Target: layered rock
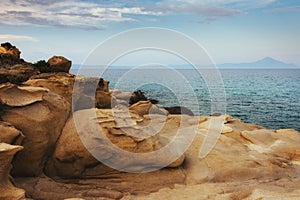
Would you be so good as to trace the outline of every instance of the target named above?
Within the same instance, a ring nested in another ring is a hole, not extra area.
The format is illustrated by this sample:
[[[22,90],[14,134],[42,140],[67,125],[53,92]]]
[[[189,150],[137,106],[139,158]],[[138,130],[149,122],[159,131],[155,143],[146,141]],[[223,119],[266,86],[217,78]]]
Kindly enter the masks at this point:
[[[187,150],[184,157],[169,165],[177,168],[165,168],[157,171],[139,174],[121,173],[102,164],[93,157],[79,139],[88,135],[93,135],[94,129],[89,128],[87,122],[80,122],[79,126],[86,127],[83,132],[77,133],[73,119],[69,119],[57,144],[55,152],[48,163],[46,170],[47,174],[51,176],[74,177],[81,178],[79,182],[68,179],[61,182],[59,178],[54,181],[46,178],[36,179],[27,182],[21,179],[17,179],[18,185],[23,187],[30,191],[31,186],[36,188],[31,192],[37,197],[48,199],[52,196],[62,198],[79,197],[87,199],[93,197],[92,188],[99,188],[98,192],[94,191],[95,196],[116,199],[156,199],[160,197],[165,197],[187,199],[212,199],[216,198],[227,199],[233,198],[246,199],[262,198],[268,196],[275,197],[281,193],[290,198],[295,197],[299,192],[296,186],[300,176],[300,167],[299,162],[300,136],[298,132],[293,130],[267,130],[259,126],[244,123],[227,115],[206,117],[195,117],[184,115],[144,115],[143,117],[131,112],[132,122],[144,127],[138,131],[130,126],[126,126],[126,118],[119,109],[115,112],[119,114],[113,117],[113,110],[95,110],[77,111],[79,116],[86,118],[90,115],[90,111],[95,112],[102,131],[112,143],[131,152],[141,153],[156,150],[170,143],[178,133],[178,128],[183,126],[187,134],[194,129],[189,127],[198,127],[198,132],[191,145]],[[214,121],[222,123],[222,133],[217,139],[214,148],[205,158],[199,158],[199,152],[205,139],[211,131],[218,131]],[[106,152],[112,152],[109,147],[95,139],[89,140],[83,139],[88,146],[103,154],[103,158],[112,156]],[[150,128],[156,129],[158,134],[154,137],[142,140],[134,135],[141,135],[147,131],[151,122],[155,125]],[[57,190],[53,193],[42,189],[46,185],[51,185],[55,188],[74,188],[68,192],[64,189]],[[274,188],[278,188],[278,185],[286,185],[279,194]],[[122,164],[129,161],[121,157],[116,157]],[[145,166],[154,165],[145,158]],[[107,193],[102,189],[109,188]],[[157,193],[148,194],[157,191]]]
[[[8,67],[0,67],[0,83],[4,83],[8,82],[16,84],[19,84],[27,80],[32,76],[38,74],[39,72],[38,70],[34,69],[32,65],[27,63],[22,63],[24,64],[18,64]]]
[[[2,43],[0,49],[0,84],[3,83],[9,82],[13,83],[18,84],[27,80],[32,76],[38,74],[39,72],[38,70],[34,68],[32,64],[26,62],[22,59],[20,59],[20,54],[21,52],[14,46],[9,43]]]
[[[13,163],[14,167],[12,173],[16,176],[35,176],[41,173],[43,168],[44,163],[52,152],[70,111],[70,104],[62,97],[44,88],[38,87],[22,86],[22,87],[11,84],[2,84],[0,87],[0,102],[6,106],[7,106],[3,112],[1,118],[6,122],[10,123],[19,130],[21,130],[25,137],[22,143],[24,150],[18,154],[16,156]]]
[[[100,164],[98,160],[93,157],[90,152],[94,152],[104,159],[111,157],[114,151],[108,141],[100,137],[93,136],[93,134],[105,135],[111,143],[124,150],[135,153],[141,153],[150,152],[161,148],[163,141],[161,143],[158,137],[146,137],[149,133],[154,131],[159,132],[162,127],[163,119],[156,117],[155,122],[161,121],[160,124],[153,123],[153,127],[149,126],[143,128],[138,124],[149,123],[151,119],[142,118],[133,112],[129,112],[118,108],[113,109],[101,110],[81,110],[76,112],[75,115],[79,115],[82,120],[76,121],[76,125],[72,116],[66,124],[59,139],[54,153],[46,168],[46,173],[51,176],[70,177],[82,177],[86,171],[95,166]],[[154,161],[144,159],[143,163],[139,163],[139,166],[143,165],[145,167],[159,165],[160,160],[156,160],[156,163],[150,163]],[[91,172],[100,176],[112,171],[112,169],[105,167],[97,168],[102,170],[101,171]],[[124,166],[132,164],[130,159],[123,157],[116,157]],[[178,160],[170,164],[169,167],[179,167],[183,162],[185,157],[180,157]],[[99,129],[91,129],[91,122],[97,124],[96,127],[100,124]],[[95,121],[90,115],[94,111],[98,120]],[[77,131],[76,126],[85,127],[81,130]],[[89,150],[87,150],[85,145],[89,146]],[[144,136],[146,138],[140,138],[140,136]],[[83,139],[85,146],[82,142]],[[115,154],[114,156],[119,156]]]
[[[72,99],[73,85],[75,80],[75,76],[74,75],[63,72],[60,72],[56,73],[44,73],[37,75],[33,76],[27,81],[23,83],[25,85],[37,87],[41,87],[46,88],[55,93],[63,97],[70,103],[72,103]]]
[[[11,179],[9,174],[12,167],[11,162],[15,154],[19,151],[23,149],[23,147],[14,145],[12,145],[5,143],[0,143],[0,164],[1,162],[0,169],[0,186],[1,184],[0,191],[0,199],[5,200],[17,200],[25,198],[25,191],[22,189],[17,188],[11,183]]]
[[[21,145],[24,137],[23,133],[19,130],[18,130],[13,126],[10,124],[6,122],[0,121],[0,143],[4,143],[17,145]]]
[[[130,106],[129,109],[130,110],[136,113],[141,116],[142,116],[146,115],[151,114],[168,115],[169,113],[165,109],[157,107],[158,106],[154,105],[149,101],[140,101]]]

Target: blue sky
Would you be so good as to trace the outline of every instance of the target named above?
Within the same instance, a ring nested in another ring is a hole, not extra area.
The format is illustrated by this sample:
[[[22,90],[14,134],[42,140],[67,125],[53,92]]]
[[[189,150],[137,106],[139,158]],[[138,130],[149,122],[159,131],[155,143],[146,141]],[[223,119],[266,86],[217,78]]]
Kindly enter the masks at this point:
[[[289,63],[300,64],[300,1],[296,0],[198,0],[154,0],[150,1],[128,0],[115,1],[103,0],[86,1],[74,0],[61,1],[57,0],[1,0],[0,21],[0,42],[10,41],[22,51],[22,57],[29,61],[46,60],[53,55],[63,55],[79,65],[97,45],[109,37],[120,32],[135,28],[150,27],[159,27],[173,29],[187,35],[195,40],[204,47],[215,63],[242,62],[248,62],[258,60],[268,56]]]

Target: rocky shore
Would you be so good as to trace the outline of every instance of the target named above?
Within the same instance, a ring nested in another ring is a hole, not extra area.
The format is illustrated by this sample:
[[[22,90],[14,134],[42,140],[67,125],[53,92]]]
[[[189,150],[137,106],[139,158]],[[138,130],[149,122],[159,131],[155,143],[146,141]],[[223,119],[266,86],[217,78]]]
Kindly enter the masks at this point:
[[[140,91],[134,93],[109,90],[108,80],[92,80],[70,74],[71,61],[61,56],[54,56],[47,61],[42,61],[32,64],[20,59],[20,50],[8,43],[3,43],[0,48],[0,200],[29,199],[84,199],[88,200],[101,199],[120,199],[124,200],[139,199],[250,199],[300,199],[300,133],[292,129],[270,130],[260,126],[245,123],[228,115],[210,116],[194,116],[187,108],[182,111],[177,107],[164,109],[155,105],[156,101],[147,99]],[[167,153],[154,160],[142,159],[138,169],[147,173],[127,173],[108,167],[94,157],[87,149],[97,152],[99,156],[105,160],[114,157],[128,169],[134,168],[131,161],[119,155],[113,154],[111,148],[104,140],[89,136],[97,133],[90,127],[91,123],[98,126],[103,134],[117,147],[126,151],[139,154],[156,151],[171,143],[180,128],[188,134],[192,126],[198,129],[192,143],[184,154],[163,168],[153,171],[147,169],[151,167],[159,166],[171,156]],[[215,126],[210,123],[217,118],[223,128],[212,151],[205,158],[199,158],[200,146]],[[74,81],[84,85],[90,82],[99,81],[96,90],[85,88],[81,90],[73,90]],[[145,135],[156,130],[157,134],[142,138],[133,136]],[[86,120],[75,123],[75,116],[79,116]],[[73,112],[72,103],[80,105]],[[90,116],[91,112],[95,113],[95,119]],[[81,127],[79,132],[77,126]]]

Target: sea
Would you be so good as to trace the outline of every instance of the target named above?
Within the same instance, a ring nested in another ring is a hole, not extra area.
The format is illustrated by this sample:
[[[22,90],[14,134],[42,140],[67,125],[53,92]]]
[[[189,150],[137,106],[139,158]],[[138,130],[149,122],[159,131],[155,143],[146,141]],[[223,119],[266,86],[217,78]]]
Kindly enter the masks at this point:
[[[297,129],[300,133],[300,69],[220,69],[213,73],[218,73],[217,78],[217,82],[221,82],[225,96],[223,99],[226,103],[224,112],[247,123],[257,124],[269,129]],[[101,76],[106,80],[110,81],[110,89],[115,89],[132,92],[139,89],[144,92],[147,97],[151,99],[155,99],[159,101],[159,106],[168,107],[180,105],[191,109],[192,111],[197,110],[197,115],[212,115],[212,103],[215,98],[211,96],[210,87],[203,75],[192,69],[176,69],[172,70],[164,69],[143,69],[142,71],[127,69],[109,69],[101,72]],[[93,69],[84,70],[84,75],[92,77],[99,76],[99,70]],[[82,73],[77,69],[71,69],[71,73],[80,75]]]

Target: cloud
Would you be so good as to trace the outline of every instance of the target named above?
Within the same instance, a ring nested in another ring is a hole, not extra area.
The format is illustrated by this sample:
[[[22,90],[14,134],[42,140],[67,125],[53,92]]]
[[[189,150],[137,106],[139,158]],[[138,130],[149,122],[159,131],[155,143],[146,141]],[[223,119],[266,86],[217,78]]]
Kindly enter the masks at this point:
[[[5,41],[27,41],[38,42],[39,40],[33,37],[20,35],[0,35],[0,40]]]
[[[231,17],[239,14],[243,14],[244,12],[239,10],[223,7],[219,6],[209,5],[191,4],[181,5],[169,5],[165,4],[167,5],[161,5],[160,7],[161,11],[165,12],[166,13],[192,13],[200,16],[211,17]]]
[[[111,22],[121,22],[136,21],[140,19],[139,16],[146,16],[151,18],[163,15],[176,14],[192,14],[200,16],[204,18],[215,19],[226,17],[231,17],[245,13],[246,8],[257,7],[262,7],[272,3],[276,0],[200,0],[158,0],[150,1],[128,0],[94,1],[72,0],[1,0],[0,23],[12,25],[33,25],[88,29],[103,29]]]
[[[102,5],[97,3],[74,0],[61,1],[55,0],[46,1],[30,0],[2,0],[1,3],[0,18],[0,22],[4,24],[17,25],[38,25],[45,26],[68,27],[88,29],[104,29],[106,22],[115,22],[134,21],[136,15],[160,15],[160,12],[150,11],[145,10],[143,7],[109,7],[109,5]]]
[[[245,14],[247,10],[265,7],[272,4],[278,0],[250,0],[252,1],[246,0],[200,0],[202,1],[196,0],[164,0],[157,3],[158,7],[157,5],[156,9],[162,8],[164,12],[181,13],[192,13],[196,14],[200,16],[209,17],[230,17],[241,14]]]

